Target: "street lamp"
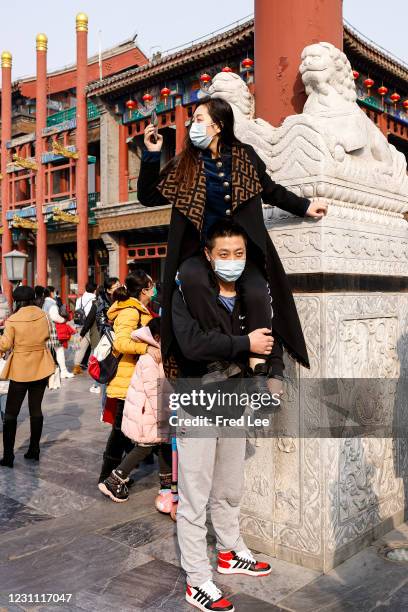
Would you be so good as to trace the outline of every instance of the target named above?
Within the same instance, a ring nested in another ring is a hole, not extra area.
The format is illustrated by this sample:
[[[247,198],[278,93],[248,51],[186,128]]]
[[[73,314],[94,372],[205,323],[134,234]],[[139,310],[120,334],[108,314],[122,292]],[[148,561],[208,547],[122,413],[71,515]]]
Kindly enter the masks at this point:
[[[17,285],[23,280],[24,276],[26,263],[28,258],[28,254],[16,250],[10,252],[5,254],[4,257],[6,268],[6,274],[9,281]]]

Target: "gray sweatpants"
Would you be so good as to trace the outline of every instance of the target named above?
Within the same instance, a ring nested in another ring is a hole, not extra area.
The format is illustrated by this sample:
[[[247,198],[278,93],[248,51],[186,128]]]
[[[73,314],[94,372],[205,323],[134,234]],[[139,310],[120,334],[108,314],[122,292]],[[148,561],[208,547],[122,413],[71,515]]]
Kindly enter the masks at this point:
[[[245,438],[220,438],[177,438],[178,458],[178,485],[179,501],[177,511],[177,528],[178,540],[181,553],[181,564],[187,575],[187,583],[192,586],[199,586],[213,576],[207,553],[206,532],[206,508],[209,501],[211,517],[217,541],[217,549],[221,551],[233,550],[237,551],[247,549],[240,535],[239,521],[240,511],[240,501],[242,496],[244,480],[244,466],[246,442]]]

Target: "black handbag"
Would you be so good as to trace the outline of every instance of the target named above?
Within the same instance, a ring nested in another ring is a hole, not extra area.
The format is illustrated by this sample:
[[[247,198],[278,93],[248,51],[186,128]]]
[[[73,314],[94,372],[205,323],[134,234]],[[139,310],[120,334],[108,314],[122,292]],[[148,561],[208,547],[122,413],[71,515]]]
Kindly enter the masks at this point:
[[[99,382],[102,384],[106,384],[110,382],[116,375],[120,361],[124,354],[120,354],[115,356],[114,352],[113,343],[112,339],[109,333],[105,334],[108,339],[111,345],[111,350],[107,356],[102,360],[99,363],[100,372],[99,377]]]

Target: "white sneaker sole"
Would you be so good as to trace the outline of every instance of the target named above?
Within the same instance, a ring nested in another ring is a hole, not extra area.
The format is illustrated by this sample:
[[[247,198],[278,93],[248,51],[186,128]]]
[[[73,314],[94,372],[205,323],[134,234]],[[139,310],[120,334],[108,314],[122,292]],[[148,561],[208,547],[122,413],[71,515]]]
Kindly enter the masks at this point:
[[[253,577],[260,577],[265,576],[270,574],[272,570],[272,568],[258,572],[255,573],[249,570],[241,568],[234,569],[218,567],[217,568],[218,573],[223,574],[227,574],[231,575],[236,574],[240,574],[247,575]]]
[[[195,607],[204,612],[208,612],[208,608],[207,608],[202,604],[201,604],[194,599],[193,596],[188,596],[190,595],[186,594],[186,601],[191,605]],[[235,608],[234,606],[227,612],[235,612]]]
[[[127,499],[121,499],[115,498],[115,497],[109,490],[104,483],[99,483],[98,486],[99,490],[106,496],[110,498],[113,501],[117,503],[123,503],[128,501],[128,497]]]

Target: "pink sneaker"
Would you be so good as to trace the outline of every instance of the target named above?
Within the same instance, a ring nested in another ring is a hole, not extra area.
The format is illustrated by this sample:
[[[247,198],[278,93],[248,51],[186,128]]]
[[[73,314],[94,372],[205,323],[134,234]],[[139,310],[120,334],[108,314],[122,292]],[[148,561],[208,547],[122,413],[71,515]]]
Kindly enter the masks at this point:
[[[171,489],[161,489],[155,500],[155,506],[158,511],[163,513],[170,514],[173,506],[173,495]]]

